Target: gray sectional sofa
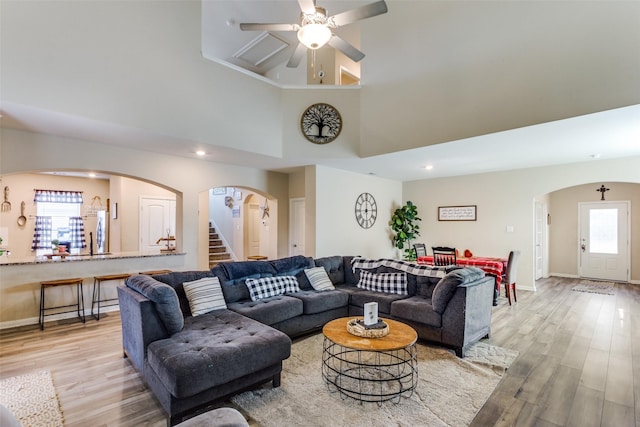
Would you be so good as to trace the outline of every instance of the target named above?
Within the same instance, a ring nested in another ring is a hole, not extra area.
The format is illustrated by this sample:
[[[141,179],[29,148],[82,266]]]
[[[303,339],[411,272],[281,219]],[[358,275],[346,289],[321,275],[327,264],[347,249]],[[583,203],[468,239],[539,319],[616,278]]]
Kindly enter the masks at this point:
[[[290,356],[291,338],[320,330],[325,323],[339,317],[362,315],[364,302],[378,302],[380,316],[399,320],[415,328],[420,338],[454,349],[459,357],[463,357],[467,347],[490,333],[490,327],[494,279],[475,268],[446,270],[415,265],[395,260],[364,260],[360,258],[338,256],[315,259],[300,256],[276,260],[222,263],[208,271],[175,272],[156,276],[132,275],[118,291],[122,323],[124,352],[148,384],[169,416],[168,424],[173,425],[208,408],[215,402],[242,391],[270,381],[279,387],[282,361]],[[219,283],[226,306],[198,316],[193,316],[183,284],[212,277]],[[288,278],[294,276],[298,287],[295,291],[253,300],[247,279]],[[366,277],[381,277],[388,273],[401,273],[403,281],[402,294],[383,292],[357,287],[364,270]],[[323,267],[335,288],[319,291],[314,289],[305,271],[314,267]]]

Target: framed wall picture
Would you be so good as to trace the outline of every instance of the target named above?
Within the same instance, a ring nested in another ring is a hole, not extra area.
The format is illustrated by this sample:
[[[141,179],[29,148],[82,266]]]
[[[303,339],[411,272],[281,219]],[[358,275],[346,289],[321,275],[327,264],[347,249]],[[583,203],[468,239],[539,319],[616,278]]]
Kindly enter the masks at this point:
[[[466,206],[446,206],[438,207],[438,221],[477,221],[477,205],[468,205]]]

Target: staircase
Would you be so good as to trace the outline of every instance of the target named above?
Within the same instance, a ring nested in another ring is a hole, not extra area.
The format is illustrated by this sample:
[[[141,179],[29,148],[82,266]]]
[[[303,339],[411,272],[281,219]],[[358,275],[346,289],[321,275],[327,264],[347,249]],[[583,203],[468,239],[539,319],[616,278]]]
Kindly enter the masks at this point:
[[[228,250],[213,227],[209,226],[209,267],[211,268],[219,263],[223,262],[232,261],[230,254],[226,251]]]

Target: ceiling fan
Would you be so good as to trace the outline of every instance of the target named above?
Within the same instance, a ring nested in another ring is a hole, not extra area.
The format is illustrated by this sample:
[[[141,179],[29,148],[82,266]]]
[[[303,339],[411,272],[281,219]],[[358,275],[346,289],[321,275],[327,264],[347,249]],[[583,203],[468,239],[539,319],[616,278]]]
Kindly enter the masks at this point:
[[[332,16],[328,16],[325,8],[316,6],[315,0],[298,0],[301,11],[301,24],[257,23],[240,23],[240,29],[246,31],[296,31],[299,42],[286,66],[290,68],[297,67],[307,48],[313,50],[318,49],[326,44],[340,51],[356,63],[364,58],[365,54],[331,31],[331,29],[347,25],[357,21],[383,14],[387,12],[387,6],[384,0],[380,0],[376,2],[340,13]]]

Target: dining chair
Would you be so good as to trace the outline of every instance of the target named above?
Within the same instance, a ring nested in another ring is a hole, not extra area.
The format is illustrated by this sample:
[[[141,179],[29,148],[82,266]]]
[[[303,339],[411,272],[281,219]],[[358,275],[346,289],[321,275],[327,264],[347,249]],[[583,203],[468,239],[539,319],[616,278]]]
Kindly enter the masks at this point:
[[[520,255],[520,251],[511,251],[508,257],[507,266],[504,283],[505,283],[505,289],[507,298],[510,306],[512,304],[511,299],[511,293],[513,293],[513,297],[515,302],[517,302],[516,285],[516,276],[518,260]]]
[[[457,252],[455,248],[445,247],[432,247],[434,264],[436,266],[448,266],[457,264],[456,254]]]
[[[416,260],[419,257],[423,256],[427,256],[427,252],[426,245],[423,243],[417,243],[413,245],[415,252],[416,256]]]

